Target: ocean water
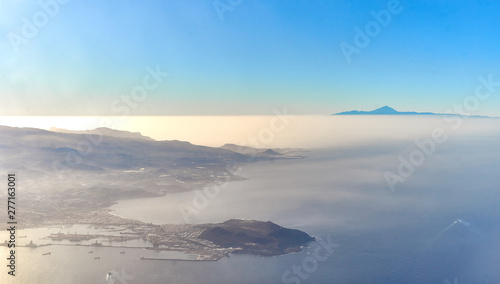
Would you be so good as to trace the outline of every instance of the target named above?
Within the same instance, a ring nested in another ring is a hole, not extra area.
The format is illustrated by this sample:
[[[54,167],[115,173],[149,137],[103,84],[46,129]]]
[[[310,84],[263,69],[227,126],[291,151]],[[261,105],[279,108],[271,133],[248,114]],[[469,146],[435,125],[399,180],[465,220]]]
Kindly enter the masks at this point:
[[[448,283],[458,279],[459,283],[498,283],[500,276],[496,269],[500,263],[500,229],[497,217],[500,198],[497,185],[500,181],[496,174],[500,161],[492,156],[490,171],[479,169],[472,160],[450,168],[448,159],[453,160],[455,151],[464,145],[454,145],[451,152],[444,151],[426,166],[420,169],[395,192],[390,191],[382,172],[391,166],[391,158],[382,147],[381,153],[367,157],[356,152],[318,151],[309,152],[310,158],[302,160],[282,160],[271,162],[262,162],[245,166],[240,173],[249,180],[229,183],[197,214],[191,215],[190,221],[196,223],[221,222],[231,218],[270,220],[284,226],[303,230],[323,240],[329,239],[336,244],[335,251],[324,261],[308,267],[314,273],[304,273],[308,277],[287,278],[283,281],[283,274],[295,266],[302,266],[317,244],[313,243],[302,253],[252,261],[253,257],[241,256],[222,260],[219,265],[231,266],[223,275],[198,282],[183,280],[173,283]],[[113,207],[114,214],[159,223],[184,223],[179,204],[194,206],[193,199],[204,191],[172,194],[161,198],[122,201]],[[443,233],[441,232],[458,218],[468,221],[470,226],[456,225]],[[251,271],[260,271],[256,275],[240,268],[246,261],[253,263],[243,265]],[[244,279],[234,278],[245,274]]]
[[[235,255],[215,262],[156,261],[139,260],[144,256],[157,257],[156,252],[140,249],[126,249],[126,254],[119,254],[120,248],[99,248],[101,259],[90,258],[86,247],[50,246],[51,255],[42,256],[40,249],[19,248],[16,281],[4,272],[0,276],[0,283],[500,283],[500,206],[500,174],[500,128],[496,120],[472,120],[458,132],[443,127],[449,139],[436,145],[431,154],[424,156],[424,160],[391,189],[385,176],[388,171],[400,176],[401,159],[408,160],[415,151],[421,151],[415,140],[422,141],[429,138],[433,130],[442,125],[435,119],[428,119],[426,123],[415,126],[415,119],[400,119],[398,126],[380,127],[368,133],[358,133],[383,123],[364,124],[322,134],[323,141],[314,147],[309,147],[308,158],[296,160],[279,160],[242,165],[239,174],[248,180],[226,183],[209,197],[203,190],[172,194],[157,198],[123,200],[112,206],[113,214],[153,223],[196,223],[219,222],[234,218],[269,220],[283,226],[303,230],[322,241],[310,243],[301,253],[274,257],[263,257]],[[179,208],[195,208],[187,218]],[[0,246],[0,255],[7,255],[7,248]],[[344,138],[351,132],[357,139]],[[111,271],[112,279],[106,280],[106,274]],[[333,125],[321,129],[336,129]]]

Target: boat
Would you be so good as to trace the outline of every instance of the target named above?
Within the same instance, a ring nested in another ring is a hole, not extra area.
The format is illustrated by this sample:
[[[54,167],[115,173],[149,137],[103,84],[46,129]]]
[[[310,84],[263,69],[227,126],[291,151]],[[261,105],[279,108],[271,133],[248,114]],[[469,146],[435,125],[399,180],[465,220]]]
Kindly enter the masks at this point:
[[[93,259],[100,259],[100,257],[96,257]]]
[[[125,254],[125,251],[121,251],[123,252],[120,252],[120,254]]]
[[[50,252],[46,252],[48,253],[44,253],[41,255],[50,255],[52,253]]]
[[[93,251],[89,251],[88,253],[93,253]]]

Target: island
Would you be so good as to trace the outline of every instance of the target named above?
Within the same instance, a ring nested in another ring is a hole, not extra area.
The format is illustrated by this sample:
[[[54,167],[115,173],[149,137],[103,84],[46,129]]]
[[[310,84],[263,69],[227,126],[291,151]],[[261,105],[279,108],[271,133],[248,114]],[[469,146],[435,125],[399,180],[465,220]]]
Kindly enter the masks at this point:
[[[301,149],[260,149],[230,144],[217,148],[194,145],[183,141],[157,141],[141,134],[105,128],[82,131],[73,131],[54,128],[50,131],[33,128],[21,128],[0,126],[0,168],[18,173],[23,179],[22,192],[25,197],[19,205],[22,210],[22,223],[17,225],[19,230],[30,228],[58,228],[42,239],[25,244],[27,248],[40,251],[42,255],[51,255],[50,246],[69,246],[89,247],[89,253],[100,247],[106,247],[184,252],[190,255],[189,259],[180,260],[214,261],[232,254],[249,254],[263,256],[272,256],[301,251],[301,247],[314,240],[311,236],[298,230],[285,228],[269,221],[245,220],[232,219],[219,224],[153,224],[111,215],[109,207],[119,200],[130,198],[159,197],[171,193],[194,190],[246,178],[237,175],[239,167],[247,163],[280,159],[302,159]],[[7,222],[7,215],[1,215],[0,222]],[[136,246],[128,245],[129,240]],[[0,192],[1,198],[6,192]]]
[[[332,115],[403,115],[408,116],[408,115],[431,116],[458,116],[478,118],[492,118],[487,116],[467,115],[454,114],[444,113],[420,112],[407,111],[403,112],[398,111],[391,107],[387,106],[382,107],[371,111],[360,111],[356,110],[341,112]]]

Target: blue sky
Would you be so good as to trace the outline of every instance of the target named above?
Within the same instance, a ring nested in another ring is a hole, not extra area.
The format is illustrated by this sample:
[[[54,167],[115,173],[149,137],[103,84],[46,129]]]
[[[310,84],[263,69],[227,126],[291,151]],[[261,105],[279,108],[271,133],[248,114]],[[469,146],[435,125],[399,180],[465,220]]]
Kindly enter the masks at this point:
[[[286,107],[293,114],[328,114],[352,109],[369,110],[386,105],[402,110],[445,112],[471,95],[480,83],[478,77],[491,75],[494,81],[500,81],[500,55],[498,51],[500,40],[500,3],[493,1],[399,1],[400,14],[391,14],[391,21],[348,61],[339,46],[343,42],[354,46],[355,28],[364,29],[374,18],[370,13],[388,9],[389,1],[303,1],[237,0],[132,1],[68,0],[65,4],[48,0],[36,1],[0,1],[0,94],[4,102],[0,108],[4,115],[125,115],[123,96],[129,96],[136,86],[142,87],[148,68],[169,72],[147,94],[126,107],[130,115],[251,115],[272,114],[274,108]],[[500,86],[497,92],[480,104],[474,114],[500,116]],[[23,18],[39,28],[29,39],[23,33],[26,23]],[[57,9],[49,5],[53,15],[48,15],[40,3],[56,3]],[[225,5],[232,9],[218,14],[216,8]]]

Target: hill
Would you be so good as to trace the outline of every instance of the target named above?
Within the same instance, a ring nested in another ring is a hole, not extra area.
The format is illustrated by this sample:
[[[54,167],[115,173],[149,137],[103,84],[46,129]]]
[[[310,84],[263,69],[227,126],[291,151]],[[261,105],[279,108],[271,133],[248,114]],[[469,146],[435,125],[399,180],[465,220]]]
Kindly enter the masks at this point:
[[[215,244],[224,248],[240,248],[234,253],[268,256],[280,255],[293,252],[299,252],[302,246],[315,239],[304,232],[298,230],[285,228],[269,221],[265,222],[252,220],[241,220],[233,219],[219,224],[198,225],[205,228],[198,238],[211,241]]]

